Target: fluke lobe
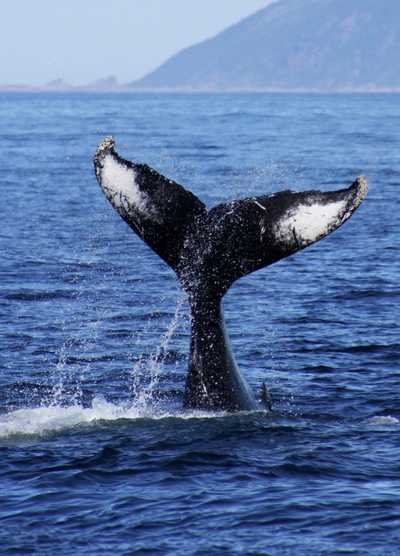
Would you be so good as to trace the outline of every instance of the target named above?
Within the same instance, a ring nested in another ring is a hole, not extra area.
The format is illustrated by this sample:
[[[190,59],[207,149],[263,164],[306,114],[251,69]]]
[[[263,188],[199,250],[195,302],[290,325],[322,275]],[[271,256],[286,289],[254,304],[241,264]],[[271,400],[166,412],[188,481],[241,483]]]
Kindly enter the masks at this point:
[[[349,188],[331,192],[312,191],[300,192],[284,191],[270,195],[242,199],[218,205],[210,210],[193,194],[177,183],[161,175],[147,165],[134,163],[121,158],[115,150],[115,141],[109,136],[98,147],[94,159],[96,177],[108,200],[127,223],[175,272],[189,299],[191,310],[191,324],[192,328],[189,366],[183,403],[187,408],[234,411],[255,409],[257,405],[251,390],[241,375],[232,353],[224,323],[221,300],[232,284],[241,277],[278,261],[316,242],[340,227],[354,212],[366,196],[367,184],[365,177],[359,177]]]

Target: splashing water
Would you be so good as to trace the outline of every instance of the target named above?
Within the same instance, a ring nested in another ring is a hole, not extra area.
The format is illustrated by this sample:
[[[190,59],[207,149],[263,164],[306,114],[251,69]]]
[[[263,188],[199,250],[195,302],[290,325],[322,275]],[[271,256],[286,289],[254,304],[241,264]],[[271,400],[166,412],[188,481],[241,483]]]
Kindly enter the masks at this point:
[[[173,317],[166,331],[162,336],[157,348],[148,360],[141,359],[134,367],[131,391],[133,402],[120,404],[109,402],[101,395],[95,395],[89,408],[81,404],[82,394],[81,383],[85,372],[81,370],[75,378],[74,394],[70,397],[66,396],[66,388],[65,381],[71,380],[70,373],[65,371],[67,356],[67,347],[65,343],[60,350],[56,367],[57,379],[53,387],[53,392],[50,400],[46,400],[40,407],[19,409],[5,414],[0,417],[0,439],[15,436],[40,435],[100,421],[112,421],[120,419],[158,419],[170,417],[189,418],[198,418],[213,417],[224,413],[208,413],[199,411],[184,413],[176,409],[159,407],[158,400],[155,394],[155,390],[159,382],[169,344],[180,322],[184,300],[183,296],[178,299]],[[143,386],[143,378],[147,379]]]
[[[39,436],[51,433],[56,433],[79,426],[93,424],[106,421],[115,421],[123,419],[133,420],[138,419],[163,419],[168,418],[191,419],[201,419],[221,417],[227,416],[225,412],[217,412],[170,410],[158,410],[151,406],[144,407],[143,404],[120,405],[109,402],[102,395],[98,395],[93,400],[91,407],[84,407],[78,404],[67,407],[52,405],[45,407],[21,409],[0,416],[0,439],[5,439],[16,436]]]
[[[176,331],[182,316],[182,310],[185,300],[183,294],[178,300],[175,309],[174,315],[170,324],[161,339],[155,352],[151,355],[150,360],[146,362],[142,359],[133,367],[132,376],[133,381],[131,391],[137,407],[145,408],[157,404],[157,400],[154,392],[159,382],[161,372],[163,368],[168,347],[173,336]],[[144,386],[142,382],[143,377],[147,378],[148,384]]]

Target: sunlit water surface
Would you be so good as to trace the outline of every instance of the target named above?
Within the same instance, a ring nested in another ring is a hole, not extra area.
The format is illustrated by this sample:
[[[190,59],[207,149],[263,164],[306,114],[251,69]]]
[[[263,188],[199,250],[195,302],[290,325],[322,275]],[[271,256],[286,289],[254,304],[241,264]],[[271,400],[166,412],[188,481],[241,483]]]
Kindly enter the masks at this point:
[[[0,96],[1,138],[0,161],[1,200],[0,209],[0,554],[183,555],[396,555],[400,553],[400,389],[399,340],[400,200],[400,97],[388,95],[196,95],[4,94]],[[181,409],[190,334],[187,305],[171,270],[136,237],[106,202],[94,178],[91,159],[98,142],[112,132],[124,157],[146,162],[191,189],[210,206],[224,200],[285,189],[336,188],[349,185],[361,172],[369,177],[370,193],[365,203],[342,229],[308,250],[238,282],[224,299],[228,325],[238,363],[255,392],[265,379],[272,395],[273,411],[232,415],[185,412]]]

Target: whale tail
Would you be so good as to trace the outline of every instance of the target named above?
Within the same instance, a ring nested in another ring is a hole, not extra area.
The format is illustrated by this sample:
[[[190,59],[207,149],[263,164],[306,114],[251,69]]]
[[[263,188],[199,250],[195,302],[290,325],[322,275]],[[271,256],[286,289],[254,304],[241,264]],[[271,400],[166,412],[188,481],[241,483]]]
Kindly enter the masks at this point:
[[[209,210],[196,196],[182,186],[160,174],[148,166],[128,161],[117,155],[113,138],[106,138],[98,147],[94,160],[96,176],[103,191],[110,202],[127,224],[163,259],[174,269],[186,290],[196,298],[199,288],[203,297],[223,296],[234,281],[241,277],[278,261],[320,240],[341,226],[353,213],[367,194],[367,183],[365,177],[359,177],[349,188],[331,192],[324,192],[313,190],[301,192],[286,191],[264,196],[252,197],[221,204]]]
[[[253,404],[251,395],[235,364],[224,327],[220,301],[231,285],[241,277],[278,261],[320,240],[338,228],[353,214],[368,192],[365,177],[359,177],[349,188],[331,192],[324,192],[313,190],[303,192],[283,191],[275,194],[248,198],[221,204],[210,210],[191,192],[147,166],[125,160],[118,155],[113,138],[106,138],[98,147],[94,160],[96,177],[108,200],[127,223],[160,257],[172,267],[189,296],[192,312],[191,358],[185,396],[186,406],[216,409],[250,409]]]

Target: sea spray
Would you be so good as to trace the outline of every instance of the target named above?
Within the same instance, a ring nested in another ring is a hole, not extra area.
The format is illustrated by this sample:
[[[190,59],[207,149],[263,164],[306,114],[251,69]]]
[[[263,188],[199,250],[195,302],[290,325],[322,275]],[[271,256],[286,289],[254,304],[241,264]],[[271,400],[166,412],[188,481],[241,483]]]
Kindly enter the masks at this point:
[[[176,305],[174,315],[167,329],[162,336],[155,351],[151,355],[146,361],[142,356],[134,366],[132,372],[132,381],[131,392],[137,407],[145,408],[149,405],[157,404],[157,398],[155,391],[159,383],[161,373],[164,367],[169,345],[177,329],[182,317],[182,309],[185,303],[185,298],[182,294],[178,299]],[[147,384],[142,384],[145,377]]]
[[[13,437],[40,436],[57,433],[75,428],[89,425],[98,426],[102,422],[109,422],[121,420],[154,419],[166,419],[170,418],[181,419],[205,419],[234,417],[223,412],[189,411],[174,411],[167,409],[141,406],[134,402],[130,404],[120,404],[109,402],[100,394],[94,397],[90,407],[84,407],[79,404],[68,406],[53,405],[34,408],[26,408],[13,411],[0,416],[0,440]]]

